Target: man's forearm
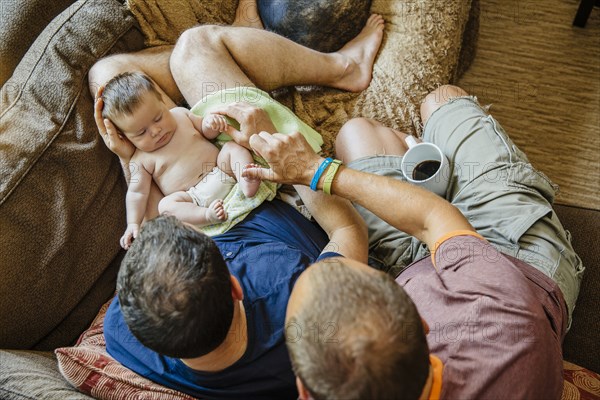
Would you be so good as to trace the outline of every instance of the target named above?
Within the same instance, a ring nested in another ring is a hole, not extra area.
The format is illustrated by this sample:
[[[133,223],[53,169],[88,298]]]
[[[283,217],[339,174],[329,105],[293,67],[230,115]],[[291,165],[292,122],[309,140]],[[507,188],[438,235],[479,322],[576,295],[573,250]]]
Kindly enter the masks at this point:
[[[446,234],[456,230],[474,230],[459,210],[446,201],[431,192],[408,183],[391,178],[365,173],[341,166],[332,181],[332,193],[357,203],[371,211],[394,227],[411,235],[426,243],[430,248],[434,248],[436,241]],[[271,180],[282,183],[310,185],[317,171],[321,172],[317,187],[323,189],[328,170],[318,171],[324,162],[323,158],[315,153],[300,133],[294,133],[287,135],[261,133],[250,138],[251,146],[269,162],[270,169],[258,168],[245,171],[245,176]]]
[[[474,230],[460,211],[443,199],[433,193],[405,182],[341,167],[332,185],[332,192],[368,209],[394,227],[415,237],[424,242],[431,248],[435,245],[435,241],[447,233],[456,230]],[[319,182],[319,189],[323,184],[323,178]]]
[[[345,256],[366,263],[368,250],[368,241],[366,225],[362,218],[350,203],[350,202],[340,197],[327,195],[322,192],[314,192],[307,187],[300,185],[296,185],[295,187],[303,201],[315,219],[328,235],[330,242],[325,251],[331,251],[339,253]]]

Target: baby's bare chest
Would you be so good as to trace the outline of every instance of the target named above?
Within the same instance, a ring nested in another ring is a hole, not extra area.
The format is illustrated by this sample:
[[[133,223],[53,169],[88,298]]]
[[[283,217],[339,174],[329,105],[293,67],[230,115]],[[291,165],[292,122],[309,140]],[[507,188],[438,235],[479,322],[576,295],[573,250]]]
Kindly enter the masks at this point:
[[[155,152],[153,161],[154,165],[153,178],[160,188],[163,194],[167,195],[177,191],[186,190],[198,183],[201,177],[207,173],[215,167],[217,162],[218,150],[215,145],[210,142],[206,139],[190,135],[189,136],[177,138],[175,134],[168,146],[168,151]]]

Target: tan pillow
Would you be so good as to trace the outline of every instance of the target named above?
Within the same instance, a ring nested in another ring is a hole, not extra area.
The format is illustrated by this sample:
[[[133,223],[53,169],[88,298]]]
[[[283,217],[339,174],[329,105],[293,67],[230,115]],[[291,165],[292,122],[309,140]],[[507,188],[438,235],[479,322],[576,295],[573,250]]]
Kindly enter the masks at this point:
[[[107,353],[103,329],[104,316],[112,300],[103,306],[87,331],[83,333],[74,347],[59,348],[55,350],[60,371],[67,381],[79,390],[101,400],[141,399],[150,400],[193,400],[193,397],[157,384],[139,375],[123,366]]]

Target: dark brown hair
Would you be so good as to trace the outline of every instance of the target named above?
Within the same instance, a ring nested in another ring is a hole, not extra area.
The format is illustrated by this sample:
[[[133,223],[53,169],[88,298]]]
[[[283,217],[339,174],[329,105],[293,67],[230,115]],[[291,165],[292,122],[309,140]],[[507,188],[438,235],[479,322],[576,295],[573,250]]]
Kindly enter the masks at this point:
[[[140,72],[125,72],[115,76],[106,83],[102,96],[104,104],[102,116],[114,122],[115,117],[123,115],[131,115],[138,108],[141,103],[143,96],[149,93],[153,94],[158,100],[162,102],[162,97],[155,84],[148,76]]]
[[[217,246],[209,237],[182,223],[173,216],[161,216],[145,223],[122,262],[117,281],[118,296],[124,320],[135,337],[147,347],[163,355],[180,358],[195,358],[209,353],[223,342],[230,328],[233,317],[233,301],[231,293],[230,273]]]

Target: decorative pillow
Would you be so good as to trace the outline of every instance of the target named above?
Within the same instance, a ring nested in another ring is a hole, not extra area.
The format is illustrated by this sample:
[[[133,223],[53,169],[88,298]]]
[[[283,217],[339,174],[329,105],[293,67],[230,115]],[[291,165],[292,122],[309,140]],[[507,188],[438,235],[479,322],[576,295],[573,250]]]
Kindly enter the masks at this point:
[[[125,185],[118,160],[106,147],[99,136],[93,117],[93,100],[88,90],[87,73],[96,60],[115,51],[133,51],[143,47],[143,37],[135,27],[135,20],[124,6],[116,0],[80,0],[69,7],[51,22],[35,41],[1,90],[0,107],[0,282],[0,348],[50,350],[73,342],[95,316],[99,307],[113,293],[118,263],[110,264],[120,252],[118,241],[125,223]]]
[[[58,360],[59,369],[68,382],[79,390],[101,400],[141,399],[150,400],[193,400],[193,397],[157,384],[139,375],[123,366],[107,353],[103,327],[104,317],[112,300],[104,304],[88,330],[83,333],[74,347],[56,348],[55,353]]]
[[[600,398],[600,375],[577,365],[565,361],[563,362],[564,374],[564,387],[562,396],[562,400],[596,400]]]
[[[258,11],[265,29],[281,35],[310,48],[323,52],[331,52],[339,50],[346,43],[358,35],[370,15],[369,11],[371,6],[370,0],[270,0],[257,0]]]

